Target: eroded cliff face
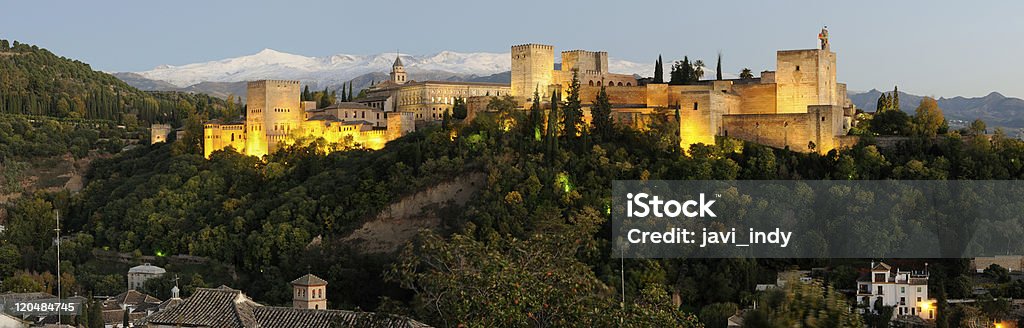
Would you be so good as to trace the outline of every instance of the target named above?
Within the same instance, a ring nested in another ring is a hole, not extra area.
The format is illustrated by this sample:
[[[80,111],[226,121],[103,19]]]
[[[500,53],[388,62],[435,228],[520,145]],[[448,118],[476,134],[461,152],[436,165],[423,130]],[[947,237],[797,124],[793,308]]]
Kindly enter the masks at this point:
[[[372,219],[345,237],[344,241],[355,244],[357,249],[364,253],[386,253],[395,251],[415,236],[422,229],[433,229],[438,227],[442,221],[436,209],[448,205],[461,206],[470,200],[485,184],[485,175],[481,173],[470,173],[425,189],[394,202]]]

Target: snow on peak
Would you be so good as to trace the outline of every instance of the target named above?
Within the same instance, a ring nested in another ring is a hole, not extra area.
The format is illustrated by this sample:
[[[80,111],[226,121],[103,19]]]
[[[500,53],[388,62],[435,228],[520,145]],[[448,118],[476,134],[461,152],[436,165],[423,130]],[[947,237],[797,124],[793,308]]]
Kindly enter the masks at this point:
[[[340,84],[364,74],[378,72],[390,72],[395,56],[394,52],[371,55],[360,55],[338,54],[321,57],[310,57],[288,53],[266,48],[254,54],[232,58],[177,66],[167,65],[160,65],[151,70],[136,73],[148,79],[165,81],[180,87],[186,87],[203,82],[233,82],[264,79],[291,79],[319,85],[331,85]],[[469,75],[484,76],[509,71],[511,67],[510,53],[463,53],[445,50],[431,55],[421,56],[401,54],[402,62],[413,77],[419,72],[444,72],[456,75]],[[609,61],[610,71],[616,73],[650,75],[654,66],[613,59]]]

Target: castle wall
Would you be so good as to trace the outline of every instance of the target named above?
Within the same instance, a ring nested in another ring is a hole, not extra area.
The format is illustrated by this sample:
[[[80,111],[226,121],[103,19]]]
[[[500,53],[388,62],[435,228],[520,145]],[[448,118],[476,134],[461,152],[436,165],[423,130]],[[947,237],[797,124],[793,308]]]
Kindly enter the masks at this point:
[[[777,98],[776,95],[776,84],[759,84],[751,83],[749,84],[737,84],[733,86],[733,91],[742,99],[742,103],[739,107],[737,111],[730,111],[729,114],[768,114],[777,112],[776,107]]]
[[[648,94],[647,88],[643,86],[618,87],[617,85],[610,87],[604,87],[611,103],[620,105],[624,104],[633,105],[646,105]],[[580,97],[581,103],[585,106],[589,106],[597,97],[600,91],[601,87],[595,86],[582,85],[580,89]]]
[[[823,153],[841,146],[837,137],[842,135],[842,107],[829,105],[821,106],[810,106],[808,113],[762,114],[739,114],[723,116],[723,123],[724,135],[754,142],[778,148],[788,148],[793,151],[808,152],[815,151]],[[815,149],[810,148],[812,142]]]

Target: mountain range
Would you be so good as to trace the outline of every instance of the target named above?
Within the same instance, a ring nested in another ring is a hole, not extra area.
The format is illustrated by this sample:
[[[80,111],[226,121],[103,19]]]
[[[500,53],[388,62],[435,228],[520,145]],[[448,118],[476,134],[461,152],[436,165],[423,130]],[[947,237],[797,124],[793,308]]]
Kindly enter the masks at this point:
[[[951,127],[957,127],[968,123],[976,119],[980,119],[986,122],[989,127],[999,127],[1016,129],[1024,128],[1024,100],[1017,98],[1007,97],[997,92],[992,92],[986,96],[969,98],[960,96],[949,98],[941,97],[936,99],[939,107],[943,110],[945,116],[950,122]],[[870,112],[876,110],[878,98],[882,95],[881,91],[873,89],[863,93],[852,93],[848,96],[859,109]],[[917,95],[899,92],[900,109],[912,115],[924,97]]]

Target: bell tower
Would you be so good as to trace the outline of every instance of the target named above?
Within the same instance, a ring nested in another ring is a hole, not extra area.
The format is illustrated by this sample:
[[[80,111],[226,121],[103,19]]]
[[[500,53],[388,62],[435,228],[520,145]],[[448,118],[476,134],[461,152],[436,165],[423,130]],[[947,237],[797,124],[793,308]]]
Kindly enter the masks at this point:
[[[391,74],[390,72],[391,81],[397,84],[403,84],[407,82],[407,75],[403,64],[400,58],[400,54],[396,54],[396,58],[393,64]]]
[[[326,281],[312,274],[307,274],[291,282],[293,289],[293,308],[302,309],[317,309],[322,310],[327,309],[326,292]]]

